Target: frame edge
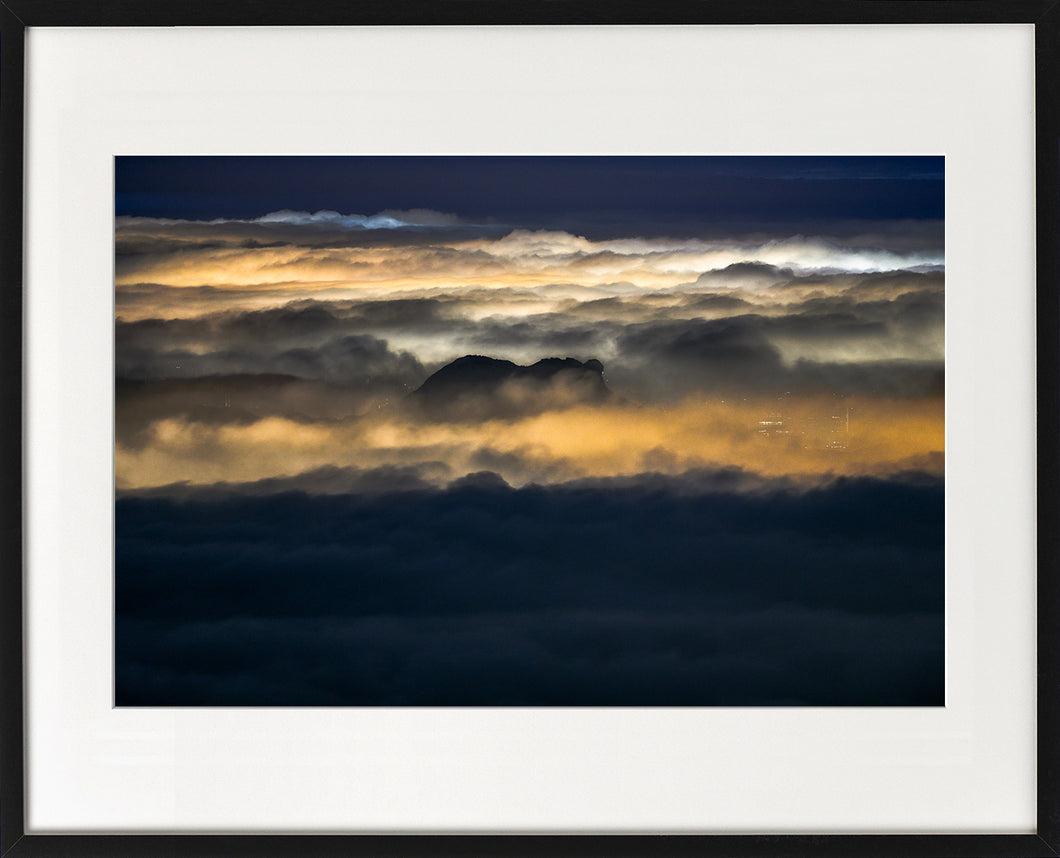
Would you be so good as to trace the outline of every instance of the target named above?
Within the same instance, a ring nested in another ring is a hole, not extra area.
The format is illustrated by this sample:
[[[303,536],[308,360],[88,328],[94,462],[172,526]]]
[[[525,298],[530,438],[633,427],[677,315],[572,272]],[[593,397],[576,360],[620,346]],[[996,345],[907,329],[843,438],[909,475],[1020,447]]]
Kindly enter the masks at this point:
[[[3,493],[0,524],[0,687],[6,691],[0,695],[0,854],[7,854],[24,836],[24,784],[23,657],[22,570],[23,565],[22,448],[23,356],[22,301],[23,165],[25,24],[7,5],[0,3],[0,210],[0,363],[5,369],[0,375],[0,401],[6,406],[0,419],[0,483]]]
[[[1038,516],[1037,635],[1038,673],[1037,825],[1039,835],[1055,854],[1060,854],[1060,708],[1060,629],[1044,620],[1048,611],[1060,603],[1060,450],[1060,241],[1060,9],[1055,3],[1035,25],[1035,86],[1037,221],[1037,277]]]
[[[134,0],[119,0],[85,12],[85,3],[48,1],[21,15],[0,1],[0,361],[0,402],[21,404],[0,416],[0,483],[5,501],[0,510],[0,686],[6,693],[0,696],[0,856],[76,854],[106,856],[159,854],[213,856],[318,855],[443,856],[487,852],[499,855],[806,855],[830,855],[1007,856],[1060,856],[1060,630],[1041,621],[1042,607],[1060,604],[1060,234],[1060,4],[1014,1],[1005,14],[1000,3],[944,0],[928,4],[883,0],[874,6],[829,0],[814,9],[846,9],[844,18],[863,23],[952,21],[967,14],[964,22],[1026,22],[1035,24],[1036,86],[1038,385],[1038,833],[1027,835],[690,835],[484,835],[360,836],[311,835],[26,835],[24,790],[22,410],[23,388],[22,277],[25,17],[42,26],[132,26],[197,23],[225,25],[261,12],[264,23],[314,22],[333,23],[335,3],[309,0],[305,15],[281,0],[224,4],[230,12],[212,12],[213,0],[179,0],[166,9]],[[387,24],[406,15],[420,15],[423,24],[628,23],[654,16],[638,4],[623,0],[606,14],[591,0],[551,5],[527,0],[490,13],[484,0],[437,5],[457,12],[430,12],[431,0],[396,0],[391,11],[365,16],[364,24]],[[741,2],[693,3],[679,1],[661,3],[657,23],[702,18],[717,23],[763,22],[753,11],[738,12]],[[814,23],[797,10],[776,14],[777,22]],[[337,17],[357,17],[352,8]]]

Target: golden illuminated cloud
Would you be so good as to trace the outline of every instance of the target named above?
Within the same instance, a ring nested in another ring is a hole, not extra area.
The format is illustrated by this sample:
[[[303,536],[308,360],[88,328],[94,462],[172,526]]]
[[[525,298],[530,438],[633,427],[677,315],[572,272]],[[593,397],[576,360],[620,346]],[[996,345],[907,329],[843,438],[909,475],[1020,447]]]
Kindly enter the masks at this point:
[[[938,252],[845,247],[817,239],[794,238],[746,243],[692,239],[630,239],[594,241],[564,232],[515,230],[503,236],[471,238],[441,233],[432,244],[387,243],[377,238],[365,246],[352,234],[327,235],[326,247],[312,243],[321,236],[287,225],[282,233],[271,232],[252,241],[245,237],[246,224],[195,224],[191,235],[180,222],[123,219],[118,225],[116,283],[123,318],[144,318],[143,310],[132,314],[121,299],[126,290],[133,294],[144,285],[225,290],[252,290],[259,305],[270,292],[276,302],[312,297],[378,296],[409,292],[527,289],[564,285],[593,289],[621,283],[643,292],[688,287],[705,273],[752,262],[788,272],[827,270],[863,273],[921,265],[941,265]],[[748,273],[741,284],[751,287],[762,282]],[[724,287],[740,286],[742,280],[730,277]]]
[[[659,472],[677,474],[698,467],[736,467],[767,476],[793,475],[811,479],[832,475],[881,474],[909,468],[940,470],[944,442],[943,401],[816,398],[725,402],[691,398],[669,409],[620,406],[577,407],[506,422],[436,423],[414,420],[399,410],[384,411],[351,420],[309,423],[271,416],[246,425],[210,425],[173,418],[154,421],[144,445],[134,448],[118,443],[116,458],[118,488],[141,488],[180,482],[207,484],[221,481],[242,482],[292,475],[326,466],[370,468],[442,462],[453,476],[493,469],[512,484]]]
[[[255,481],[333,467],[363,469],[430,465],[435,483],[487,469],[516,484],[732,466],[764,475],[820,479],[830,475],[887,473],[909,467],[940,470],[944,446],[942,384],[944,293],[941,249],[866,236],[847,242],[800,236],[743,238],[631,238],[595,240],[563,231],[479,228],[438,212],[383,213],[371,217],[283,212],[257,220],[201,222],[119,218],[117,227],[116,306],[117,377],[134,384],[119,397],[116,473],[119,488]],[[616,399],[606,407],[576,407],[553,401],[522,420],[434,423],[416,418],[396,403],[440,366],[471,353],[528,364],[550,356],[600,359]],[[224,409],[235,389],[239,414]],[[416,229],[401,228],[401,217],[418,218]]]

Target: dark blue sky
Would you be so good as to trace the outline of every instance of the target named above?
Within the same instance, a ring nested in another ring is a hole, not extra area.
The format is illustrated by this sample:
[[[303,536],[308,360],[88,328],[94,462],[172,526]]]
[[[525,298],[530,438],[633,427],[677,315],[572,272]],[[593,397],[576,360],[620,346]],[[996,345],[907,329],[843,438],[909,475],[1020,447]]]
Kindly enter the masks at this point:
[[[197,219],[255,217],[281,209],[371,214],[387,209],[425,208],[454,213],[466,219],[534,228],[564,228],[611,233],[618,227],[690,231],[722,227],[866,220],[941,219],[944,213],[944,157],[711,157],[483,156],[303,157],[275,156],[201,157],[121,156],[116,159],[116,214]]]

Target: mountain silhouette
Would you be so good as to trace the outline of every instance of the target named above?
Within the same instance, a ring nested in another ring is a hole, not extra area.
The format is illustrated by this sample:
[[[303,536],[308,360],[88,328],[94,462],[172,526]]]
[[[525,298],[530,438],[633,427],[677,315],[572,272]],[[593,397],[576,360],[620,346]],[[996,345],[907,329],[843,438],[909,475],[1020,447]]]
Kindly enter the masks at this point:
[[[457,359],[438,370],[408,397],[408,402],[426,416],[447,420],[470,420],[519,417],[552,409],[605,401],[612,395],[603,378],[603,364],[594,358],[584,362],[571,358],[546,358],[528,366],[521,366],[510,361],[478,355],[469,355]]]

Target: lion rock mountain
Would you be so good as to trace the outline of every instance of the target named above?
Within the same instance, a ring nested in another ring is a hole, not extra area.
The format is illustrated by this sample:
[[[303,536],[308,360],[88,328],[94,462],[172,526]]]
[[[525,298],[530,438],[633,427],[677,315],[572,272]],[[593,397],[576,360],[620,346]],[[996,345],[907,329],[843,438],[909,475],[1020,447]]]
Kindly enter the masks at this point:
[[[478,355],[469,355],[457,359],[433,373],[407,400],[410,405],[427,416],[444,420],[496,418],[501,419],[518,417],[550,410],[604,402],[612,396],[603,378],[603,365],[599,360],[591,359],[583,362],[573,358],[544,358],[529,366],[521,366],[511,361]]]

